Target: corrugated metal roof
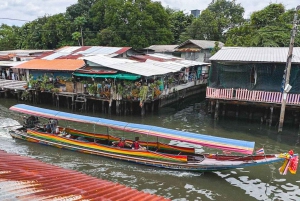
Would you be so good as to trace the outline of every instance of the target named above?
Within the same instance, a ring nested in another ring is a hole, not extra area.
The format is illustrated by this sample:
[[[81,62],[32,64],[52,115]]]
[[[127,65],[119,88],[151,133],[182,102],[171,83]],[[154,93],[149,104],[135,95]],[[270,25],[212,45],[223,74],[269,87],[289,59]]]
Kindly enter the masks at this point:
[[[190,43],[191,43],[197,46],[202,49],[210,49],[214,48],[215,44],[216,41],[202,40],[188,40],[184,42],[176,47],[176,49],[180,48],[184,48],[184,46]],[[223,47],[224,45],[224,43],[220,42],[219,43],[219,47]]]
[[[83,57],[84,60],[87,60],[94,63],[99,65],[117,70],[126,72],[138,75],[147,76],[161,75],[180,71],[182,68],[187,67],[199,65],[208,65],[208,63],[199,62],[187,60],[180,60],[182,59],[165,62],[162,62],[156,61],[149,59],[145,61],[147,62],[139,62],[127,59],[113,58],[108,57],[99,55],[100,56],[97,56]]]
[[[99,179],[71,170],[65,169],[52,165],[47,164],[34,159],[14,154],[10,154],[0,150],[0,200],[14,200],[18,201],[33,200],[54,200],[58,201],[75,200],[89,201],[96,200],[116,200],[120,201],[135,200],[154,201],[169,200],[160,196],[153,195],[135,190],[119,184]]]
[[[118,64],[108,65],[107,67],[118,70],[131,73],[133,74],[145,76],[147,77],[148,76],[161,75],[170,73],[175,71],[169,69],[157,66],[151,63],[137,62],[135,63],[128,63]]]
[[[146,54],[151,57],[160,58],[166,60],[182,60],[182,58],[173,56],[173,55],[164,54],[160,53],[157,53],[153,54]]]
[[[155,51],[156,52],[174,52],[175,48],[179,45],[152,45],[146,48],[147,49],[151,49]]]
[[[42,58],[42,59],[47,60],[53,60],[60,57],[68,55],[68,53],[60,52],[56,52],[54,53]]]
[[[108,55],[116,52],[121,50],[123,48],[119,47],[106,47],[98,46],[94,46],[84,51],[79,51],[78,53],[86,56],[87,55]]]
[[[42,53],[51,51],[53,50],[22,50],[18,49],[16,50],[12,50],[0,51],[0,55],[7,55],[11,54],[20,55],[29,55],[37,53]]]
[[[177,61],[173,61],[173,62],[186,65],[187,67],[194,66],[211,65],[210,64],[210,63],[201,62],[197,61],[189,60],[175,60]]]
[[[132,63],[137,62],[138,61],[135,61],[123,58],[111,58],[107,56],[99,55],[95,56],[92,56],[82,57],[82,59],[95,63],[101,66],[106,66],[114,64]]]
[[[235,61],[244,62],[260,62],[281,63],[286,63],[289,48],[287,47],[224,47],[209,59],[212,61],[232,61],[237,62]],[[300,63],[300,47],[294,47],[293,51],[293,55],[292,62],[295,63]]]
[[[11,61],[0,61],[0,66],[12,67],[15,66],[28,62],[29,61],[20,61],[22,62],[18,61],[19,62]]]
[[[62,59],[51,60],[35,59],[36,60],[31,60],[27,62],[16,66],[11,68],[25,69],[46,70],[70,71],[73,71],[80,68],[84,66],[84,61],[82,60]]]
[[[78,58],[82,56],[106,55],[108,55],[117,56],[131,49],[131,47],[116,47],[96,46],[82,46],[84,47],[76,46],[66,46],[51,52],[52,53],[44,54],[38,58],[40,59],[44,59],[48,60],[59,59],[74,58]]]
[[[155,66],[164,68],[169,69],[171,70],[169,71],[176,72],[177,72],[181,70],[181,69],[186,67],[187,66],[178,63],[172,62],[160,62],[152,60],[147,60],[146,63],[150,63],[154,65]]]

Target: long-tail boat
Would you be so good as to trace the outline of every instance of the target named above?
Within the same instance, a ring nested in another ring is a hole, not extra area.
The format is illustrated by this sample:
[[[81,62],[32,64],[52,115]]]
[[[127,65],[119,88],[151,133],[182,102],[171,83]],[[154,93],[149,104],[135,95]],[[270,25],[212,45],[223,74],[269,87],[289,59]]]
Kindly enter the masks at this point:
[[[284,161],[283,165],[280,169],[280,174],[286,174],[287,170],[294,174],[296,173],[298,162],[298,155],[290,151],[288,153],[272,154],[258,153],[254,152],[254,142],[218,137],[176,130],[155,126],[131,123],[75,114],[31,106],[23,104],[18,104],[11,107],[10,110],[37,117],[78,122],[92,125],[105,127],[121,131],[141,134],[158,138],[162,138],[184,142],[222,150],[231,153],[229,154],[195,153],[195,149],[191,147],[185,147],[170,145],[165,143],[142,141],[139,143],[146,149],[136,149],[115,147],[111,145],[113,141],[119,140],[119,137],[108,134],[94,133],[82,131],[70,128],[60,128],[60,133],[68,134],[66,135],[48,133],[35,127],[30,128],[26,127],[19,129],[11,130],[10,133],[13,138],[20,139],[51,146],[117,159],[145,165],[177,170],[200,171],[216,171],[247,167]],[[125,136],[127,144],[133,144],[132,140],[128,139],[129,136]],[[85,140],[81,140],[83,136]]]

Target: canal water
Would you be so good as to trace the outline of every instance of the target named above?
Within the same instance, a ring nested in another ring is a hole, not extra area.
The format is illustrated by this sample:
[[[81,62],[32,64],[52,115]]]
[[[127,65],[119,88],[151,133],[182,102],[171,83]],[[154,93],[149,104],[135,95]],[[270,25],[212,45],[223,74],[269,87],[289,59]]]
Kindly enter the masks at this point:
[[[12,139],[4,127],[16,125],[21,121],[21,115],[8,110],[9,107],[18,103],[14,100],[10,99],[0,99],[0,149],[4,150],[10,153],[14,153],[34,158],[58,166],[79,171],[89,175],[114,182],[117,182],[135,189],[163,196],[175,201],[198,200],[213,200],[232,201],[239,200],[243,201],[258,200],[300,200],[300,170],[295,176],[289,173],[286,175],[279,175],[278,168],[283,164],[279,163],[219,172],[207,173],[202,173],[175,171],[149,167],[91,155],[69,151],[19,140]],[[286,152],[292,149],[297,153],[300,153],[300,148],[299,143],[300,135],[299,128],[292,125],[284,127],[284,131],[280,134],[278,134],[275,127],[269,127],[259,122],[249,122],[245,120],[241,120],[226,118],[221,118],[217,121],[213,121],[210,115],[206,114],[204,97],[191,99],[191,101],[182,104],[164,108],[155,114],[148,115],[142,118],[139,116],[111,116],[100,114],[88,114],[100,117],[136,123],[140,123],[187,131],[204,134],[244,140],[256,141],[256,149],[264,148],[266,153],[273,153]],[[84,124],[61,122],[59,124],[67,124],[78,129],[89,130],[94,130],[93,126]],[[220,153],[223,151],[209,149],[205,147],[196,146],[198,152],[207,152]],[[44,105],[37,105],[41,107],[47,107],[51,109],[57,109]],[[172,144],[180,144],[180,142],[171,141]],[[95,130],[100,132],[100,127]],[[115,131],[108,131],[112,133]]]

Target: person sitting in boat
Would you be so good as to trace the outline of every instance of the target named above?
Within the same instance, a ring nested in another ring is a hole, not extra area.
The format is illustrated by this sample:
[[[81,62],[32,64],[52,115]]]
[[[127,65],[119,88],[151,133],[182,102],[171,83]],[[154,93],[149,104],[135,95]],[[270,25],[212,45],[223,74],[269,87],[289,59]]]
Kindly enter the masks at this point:
[[[33,116],[29,116],[27,119],[25,115],[24,118],[25,119],[24,122],[24,126],[27,128],[33,128],[36,126],[34,125],[38,123],[38,121],[37,117]]]
[[[129,147],[131,146],[125,142],[125,138],[123,137],[121,137],[119,141],[112,142],[113,146],[120,147],[121,148],[125,148],[126,146]]]
[[[147,149],[143,147],[142,147],[139,142],[139,137],[135,137],[135,141],[132,143],[131,148],[136,150],[141,149]]]
[[[46,133],[52,133],[51,126],[49,122],[46,126]]]

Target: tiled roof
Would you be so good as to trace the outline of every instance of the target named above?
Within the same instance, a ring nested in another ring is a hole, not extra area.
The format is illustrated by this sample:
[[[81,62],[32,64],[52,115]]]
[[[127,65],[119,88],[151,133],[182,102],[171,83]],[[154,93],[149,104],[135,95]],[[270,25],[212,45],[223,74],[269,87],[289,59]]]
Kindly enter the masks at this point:
[[[25,63],[18,65],[12,68],[24,69],[41,70],[54,70],[69,71],[73,71],[80,68],[84,66],[84,62],[83,60],[67,59],[58,59],[52,60],[34,59],[36,60],[31,60]]]
[[[223,61],[244,62],[258,62],[281,63],[286,63],[289,48],[287,47],[224,47],[209,59],[212,61]],[[293,50],[293,55],[292,62],[295,63],[300,63],[300,47],[294,47]]]

